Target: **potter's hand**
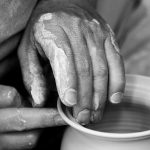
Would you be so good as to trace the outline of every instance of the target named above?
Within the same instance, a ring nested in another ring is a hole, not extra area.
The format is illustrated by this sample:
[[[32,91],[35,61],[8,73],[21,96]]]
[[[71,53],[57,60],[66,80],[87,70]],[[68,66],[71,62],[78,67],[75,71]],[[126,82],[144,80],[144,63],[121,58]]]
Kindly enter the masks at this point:
[[[21,45],[19,54],[25,83],[33,98],[35,104],[41,105],[44,101],[46,96],[46,84],[47,82],[45,77],[43,68],[44,60],[52,67],[60,99],[66,106],[73,106],[74,112],[74,116],[78,122],[85,124],[91,121],[95,122],[99,120],[107,97],[113,102],[116,103],[121,100],[124,89],[125,80],[123,62],[119,52],[119,50],[115,42],[114,35],[109,26],[91,9],[83,9],[75,5],[68,6],[62,3],[63,8],[59,4],[52,8],[48,9],[48,4],[42,5],[34,14],[30,22],[26,31]],[[40,11],[46,9],[46,13],[40,14]]]
[[[24,107],[23,103],[19,94],[14,88],[0,85],[0,150],[15,150],[19,149],[20,150],[33,148],[37,142],[38,138],[40,134],[40,128],[48,127],[53,126],[60,125],[64,124],[64,123],[56,110],[43,109],[27,108]]]

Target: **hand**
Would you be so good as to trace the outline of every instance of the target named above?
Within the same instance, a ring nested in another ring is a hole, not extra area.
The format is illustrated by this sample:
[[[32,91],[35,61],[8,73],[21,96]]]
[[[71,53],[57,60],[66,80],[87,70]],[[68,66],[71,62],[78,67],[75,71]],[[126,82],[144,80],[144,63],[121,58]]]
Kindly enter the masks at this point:
[[[60,99],[67,106],[73,106],[74,116],[79,123],[86,124],[90,122],[88,121],[96,122],[101,118],[103,109],[108,95],[109,100],[115,103],[117,103],[121,101],[123,95],[125,83],[125,78],[123,62],[117,45],[115,42],[114,35],[110,28],[101,17],[97,15],[95,11],[88,9],[83,9],[74,5],[68,8],[68,6],[61,8],[61,5],[51,8],[47,3],[39,6],[33,15],[26,31],[19,50],[19,54],[24,80],[28,90],[31,94],[36,105],[41,105],[45,101],[48,90],[46,86],[48,81],[44,73],[44,64],[51,66],[53,71]],[[40,13],[40,11],[45,9],[49,13]]]
[[[15,150],[20,149],[18,150],[25,149],[29,149],[33,148],[36,144],[39,136],[40,134],[40,128],[41,128],[60,125],[64,124],[63,120],[62,120],[57,111],[53,109],[49,109],[25,108],[23,105],[23,103],[19,94],[13,87],[4,86],[0,85],[0,150]]]

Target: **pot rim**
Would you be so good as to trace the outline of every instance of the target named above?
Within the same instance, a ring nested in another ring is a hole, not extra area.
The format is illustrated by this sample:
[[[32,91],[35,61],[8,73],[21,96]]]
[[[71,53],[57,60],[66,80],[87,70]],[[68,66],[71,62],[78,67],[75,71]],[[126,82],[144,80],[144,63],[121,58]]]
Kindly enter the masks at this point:
[[[72,127],[77,130],[90,135],[97,136],[105,139],[116,140],[126,140],[124,141],[130,140],[134,140],[143,139],[149,137],[150,137],[150,130],[143,131],[139,132],[129,133],[112,133],[97,131],[87,128],[83,126],[76,122],[74,118],[70,115],[68,110],[66,106],[61,103],[60,99],[58,99],[57,104],[58,111],[65,122]],[[127,80],[125,93],[125,97],[133,97],[136,99],[141,99],[142,97],[142,101],[138,101],[141,103],[145,105],[147,105],[147,97],[149,97],[149,108],[150,106],[150,79],[149,77],[133,74],[127,74],[126,76]],[[62,108],[63,107],[65,107],[67,113],[66,114]],[[140,95],[144,95],[146,98],[143,102],[143,97]],[[138,95],[134,94],[137,92],[135,91],[138,91]],[[133,91],[130,91],[131,90]]]

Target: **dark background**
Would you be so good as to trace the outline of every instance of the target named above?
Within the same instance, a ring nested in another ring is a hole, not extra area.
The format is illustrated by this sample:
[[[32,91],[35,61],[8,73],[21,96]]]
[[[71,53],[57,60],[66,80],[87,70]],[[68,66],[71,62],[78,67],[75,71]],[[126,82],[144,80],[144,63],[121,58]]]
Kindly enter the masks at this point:
[[[46,128],[41,130],[41,134],[36,146],[34,149],[35,150],[43,150],[41,149],[48,150],[52,149],[55,150],[60,150],[61,140],[66,127],[67,126],[61,126],[59,127],[54,127]],[[23,84],[21,72],[18,59],[16,57],[17,62],[16,65],[11,68],[9,68],[9,71],[5,74],[3,78],[0,79],[0,83],[3,85],[6,85],[15,87],[21,95],[25,98],[29,96]],[[56,107],[56,104],[58,96],[57,92],[54,91],[50,93],[50,97],[49,98],[51,99],[50,103],[47,102],[44,107],[48,108],[55,107]]]

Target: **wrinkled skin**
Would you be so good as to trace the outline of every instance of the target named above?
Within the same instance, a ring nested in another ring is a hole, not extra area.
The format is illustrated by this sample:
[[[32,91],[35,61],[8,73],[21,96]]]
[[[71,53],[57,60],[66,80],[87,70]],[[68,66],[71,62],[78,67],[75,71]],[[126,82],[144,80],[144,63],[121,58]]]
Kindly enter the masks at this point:
[[[61,4],[64,6],[58,5],[51,5],[47,2],[43,2],[40,6],[36,8],[26,30],[19,49],[19,55],[24,81],[28,91],[32,97],[34,106],[41,106],[46,102],[49,89],[47,86],[50,81],[48,79],[49,75],[45,75],[45,70],[46,66],[51,67],[54,75],[59,96],[64,105],[68,106],[73,108],[73,115],[78,122],[82,124],[88,124],[90,121],[95,122],[99,121],[102,115],[103,109],[107,98],[114,103],[119,103],[121,100],[123,95],[125,83],[124,68],[122,59],[119,52],[119,49],[115,41],[113,33],[110,28],[98,14],[89,6],[85,8],[79,7],[73,4],[69,5]]]
[[[50,109],[42,108],[40,109],[36,108],[31,108],[25,106],[24,101],[28,101],[26,100],[22,100],[21,96],[19,94],[13,87],[0,85],[0,150],[15,150],[20,149],[18,150],[25,149],[29,149],[33,148],[36,144],[38,140],[40,133],[40,128],[50,127],[53,126],[57,126],[65,124],[64,122],[59,115],[56,109]]]

